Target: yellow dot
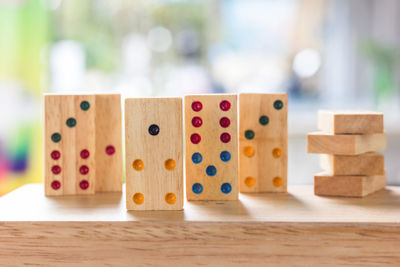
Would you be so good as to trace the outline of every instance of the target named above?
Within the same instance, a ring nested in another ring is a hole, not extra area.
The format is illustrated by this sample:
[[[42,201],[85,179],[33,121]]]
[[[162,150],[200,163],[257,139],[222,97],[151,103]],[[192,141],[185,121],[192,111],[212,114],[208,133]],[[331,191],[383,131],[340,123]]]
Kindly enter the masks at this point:
[[[144,166],[144,164],[142,160],[138,159],[136,159],[133,163],[132,165],[134,169],[138,171],[143,170]]]
[[[165,197],[165,201],[169,204],[175,204],[176,200],[176,195],[173,193],[167,193]]]
[[[176,163],[173,159],[169,159],[165,161],[165,168],[168,170],[172,170],[176,167]]]
[[[279,148],[275,148],[274,150],[273,148],[272,154],[274,158],[280,158],[282,155],[282,150]]]
[[[132,199],[133,199],[134,202],[139,205],[143,203],[144,201],[144,195],[141,193],[135,193]]]
[[[252,157],[255,153],[255,152],[254,148],[250,146],[246,146],[244,149],[244,154],[248,157]]]
[[[255,178],[251,177],[246,177],[245,182],[244,180],[245,185],[249,187],[253,187],[254,186],[256,182]]]
[[[279,187],[282,186],[283,182],[283,179],[280,177],[275,177],[273,180],[273,184],[275,187]]]

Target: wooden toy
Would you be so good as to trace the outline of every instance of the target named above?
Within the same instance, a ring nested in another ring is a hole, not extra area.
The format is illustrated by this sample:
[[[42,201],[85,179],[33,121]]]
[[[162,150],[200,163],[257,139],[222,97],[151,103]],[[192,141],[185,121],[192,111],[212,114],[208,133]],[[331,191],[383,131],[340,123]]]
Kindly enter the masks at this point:
[[[238,200],[238,150],[237,127],[237,95],[190,95],[185,97],[185,132],[186,136],[185,140],[186,158],[186,191],[188,200]]]
[[[182,98],[131,98],[125,100],[125,123],[126,153],[126,206],[128,210],[181,210],[183,207],[183,145],[182,116]]]
[[[371,152],[358,155],[328,155],[324,154],[320,155],[320,166],[326,171],[331,174],[336,175],[382,175],[385,173],[384,164],[384,155],[374,152]]]
[[[386,175],[365,176],[361,175],[360,176],[346,175],[331,175],[322,173],[314,176],[314,192],[316,195],[327,196],[333,196],[356,197],[363,197],[367,195],[377,191],[385,187],[386,183]]]
[[[354,135],[350,134],[346,134],[334,135],[329,133],[319,132],[315,132],[307,135],[307,145],[308,153],[327,154],[348,155],[352,155],[361,154],[367,152],[383,150],[386,148],[386,133],[376,134]]]
[[[44,99],[44,109],[45,113],[44,132],[45,194],[50,196],[59,195],[93,194],[97,191],[122,191],[122,155],[121,104],[120,95],[71,95],[45,94]]]
[[[318,112],[318,129],[323,132],[335,134],[366,134],[383,133],[384,128],[383,123],[383,113],[366,111],[331,111],[323,110]]]
[[[286,192],[287,188],[287,94],[239,94],[239,176],[240,182],[239,184],[240,192]]]

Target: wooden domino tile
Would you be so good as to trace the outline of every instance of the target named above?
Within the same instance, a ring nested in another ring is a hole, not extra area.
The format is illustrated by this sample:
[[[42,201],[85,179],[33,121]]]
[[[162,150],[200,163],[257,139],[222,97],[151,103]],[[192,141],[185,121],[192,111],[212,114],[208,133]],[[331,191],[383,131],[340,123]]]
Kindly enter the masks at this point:
[[[287,94],[239,94],[239,176],[240,182],[239,184],[240,192],[286,192],[287,188],[287,133]]]
[[[130,98],[125,100],[125,112],[126,188],[126,206],[128,210],[179,210],[183,209],[183,161],[182,98]]]
[[[336,175],[381,175],[385,174],[384,163],[384,155],[374,152],[371,152],[358,155],[330,155],[324,154],[320,155],[320,166],[326,171],[331,174]]]
[[[315,132],[307,135],[307,149],[308,153],[326,154],[347,155],[353,155],[376,151],[384,150],[386,147],[386,133],[376,134],[354,135],[347,134],[335,135],[327,133],[319,132]]]
[[[327,196],[359,197],[363,197],[384,188],[386,185],[386,175],[364,176],[349,176],[331,175],[322,173],[314,176],[314,192],[316,195]]]
[[[49,94],[44,96],[44,106],[45,114],[44,127],[45,131],[44,135],[45,191],[46,195],[62,195],[85,194],[93,194],[95,191],[95,170],[94,166],[95,142],[94,134],[95,130],[95,100],[94,96],[90,95],[53,95]]]
[[[237,95],[190,95],[185,97],[185,121],[186,177],[186,192],[188,200],[238,200],[238,149],[237,126]]]
[[[318,129],[323,132],[335,134],[367,134],[382,133],[384,132],[383,113],[366,111],[332,111],[322,110],[318,112]]]

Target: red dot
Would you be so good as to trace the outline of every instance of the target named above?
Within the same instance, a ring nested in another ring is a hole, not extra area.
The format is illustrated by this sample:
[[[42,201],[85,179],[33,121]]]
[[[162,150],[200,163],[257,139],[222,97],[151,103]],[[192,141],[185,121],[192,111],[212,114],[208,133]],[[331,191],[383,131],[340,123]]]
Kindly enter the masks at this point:
[[[221,127],[225,128],[229,127],[230,123],[230,119],[226,117],[224,117],[220,119],[220,123]]]
[[[196,134],[192,134],[190,138],[192,143],[195,144],[196,144],[200,143],[201,139],[201,136],[199,134],[195,133]]]
[[[89,170],[89,167],[85,165],[82,165],[79,170],[82,175],[84,175],[88,174]]]
[[[51,158],[55,160],[57,160],[61,157],[61,153],[59,151],[55,150],[51,152]]]
[[[196,116],[197,117],[193,117],[192,121],[192,125],[195,127],[199,127],[202,126],[202,120],[201,118]]]
[[[231,138],[230,134],[225,132],[226,133],[222,133],[220,137],[220,139],[223,143],[227,143],[230,142]]]
[[[110,145],[106,147],[106,154],[111,155],[113,155],[115,153],[115,149],[114,146]]]
[[[79,185],[82,190],[86,190],[89,186],[89,182],[86,180],[82,180]]]
[[[203,107],[201,102],[200,101],[196,101],[192,103],[192,107],[193,111],[198,112],[203,108],[201,107]]]
[[[53,166],[51,170],[53,173],[53,174],[57,174],[56,175],[61,173],[61,167],[57,165]]]
[[[231,107],[231,103],[229,101],[225,100],[223,100],[220,104],[220,106],[221,110],[226,111],[228,111],[230,108]]]
[[[81,158],[83,159],[87,159],[90,155],[89,151],[85,149],[81,151],[80,154]]]
[[[54,180],[51,184],[52,189],[57,190],[61,187],[61,183],[57,180]]]

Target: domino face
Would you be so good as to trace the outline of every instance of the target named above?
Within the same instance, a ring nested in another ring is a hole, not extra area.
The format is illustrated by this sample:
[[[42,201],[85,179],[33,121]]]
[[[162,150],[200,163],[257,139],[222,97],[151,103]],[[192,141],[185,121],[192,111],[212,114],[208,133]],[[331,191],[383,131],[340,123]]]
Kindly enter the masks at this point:
[[[240,192],[287,192],[287,136],[288,132],[287,127],[287,94],[239,94],[239,162]]]
[[[181,210],[183,207],[183,175],[182,112],[182,98],[132,98],[125,100],[126,180],[126,205],[128,210]]]
[[[188,200],[238,200],[238,150],[237,127],[237,95],[189,95],[185,97],[185,131],[186,167],[186,191]]]

